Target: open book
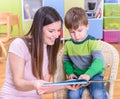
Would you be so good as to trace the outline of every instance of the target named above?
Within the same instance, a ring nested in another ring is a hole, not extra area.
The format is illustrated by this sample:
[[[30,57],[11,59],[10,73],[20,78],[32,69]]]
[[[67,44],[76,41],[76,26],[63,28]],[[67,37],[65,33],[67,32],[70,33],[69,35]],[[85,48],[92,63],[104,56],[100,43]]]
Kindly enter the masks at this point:
[[[43,87],[47,86],[45,87],[50,86],[57,86],[60,85],[58,86],[63,85],[69,85],[82,84],[86,84],[91,83],[95,82],[93,83],[104,82],[110,82],[115,80],[93,80],[89,81],[84,79],[73,79],[71,80],[67,80],[59,82],[49,83],[45,83],[41,86],[45,86]],[[119,79],[118,81],[120,81]]]
[[[74,79],[70,80],[67,80],[59,82],[50,83],[46,83],[41,86],[50,86],[63,85],[67,85],[80,84],[86,84],[90,81],[88,81],[84,79]]]

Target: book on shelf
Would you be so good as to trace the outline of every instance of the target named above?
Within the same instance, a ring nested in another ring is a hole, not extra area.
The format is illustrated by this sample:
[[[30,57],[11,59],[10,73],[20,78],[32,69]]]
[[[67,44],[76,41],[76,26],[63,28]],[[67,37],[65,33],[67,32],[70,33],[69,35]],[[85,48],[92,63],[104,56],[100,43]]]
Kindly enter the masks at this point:
[[[100,1],[98,6],[97,7],[95,11],[95,18],[101,18],[102,16],[102,1]]]

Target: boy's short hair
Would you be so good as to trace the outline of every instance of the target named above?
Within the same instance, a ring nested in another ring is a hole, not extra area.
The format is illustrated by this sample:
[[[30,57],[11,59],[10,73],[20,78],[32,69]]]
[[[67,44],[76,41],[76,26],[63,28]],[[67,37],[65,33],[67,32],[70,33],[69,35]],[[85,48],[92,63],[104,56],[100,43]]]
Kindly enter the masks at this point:
[[[84,9],[83,9],[79,7],[74,7],[70,9],[69,9],[66,14],[65,17],[65,25],[67,29],[76,29],[80,26],[78,25],[88,25],[88,17]]]

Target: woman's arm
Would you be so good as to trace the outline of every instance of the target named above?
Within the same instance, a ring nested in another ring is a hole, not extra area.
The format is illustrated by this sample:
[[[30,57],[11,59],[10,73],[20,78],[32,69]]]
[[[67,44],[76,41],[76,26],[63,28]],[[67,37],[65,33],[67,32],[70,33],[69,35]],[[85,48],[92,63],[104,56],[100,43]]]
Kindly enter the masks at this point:
[[[39,89],[37,91],[38,94],[43,94],[55,92],[59,90],[66,89],[68,87],[64,86],[54,86],[42,87],[43,86],[39,87]]]
[[[24,75],[25,61],[24,59],[12,53],[9,53],[8,55],[9,65],[10,63],[10,68],[12,73],[13,81],[14,85],[17,90],[25,91],[29,91],[35,89],[35,86],[34,88],[36,81],[28,81],[24,79]]]
[[[63,89],[66,87],[64,86],[58,86],[44,87],[40,86],[44,83],[49,83],[43,80],[38,80],[28,81],[24,79],[24,75],[25,61],[24,59],[12,53],[9,53],[8,56],[9,61],[10,65],[10,67],[12,74],[13,78],[13,82],[15,86],[15,87],[17,90],[26,91],[36,90],[38,93],[38,94],[49,93],[54,92],[58,90]]]

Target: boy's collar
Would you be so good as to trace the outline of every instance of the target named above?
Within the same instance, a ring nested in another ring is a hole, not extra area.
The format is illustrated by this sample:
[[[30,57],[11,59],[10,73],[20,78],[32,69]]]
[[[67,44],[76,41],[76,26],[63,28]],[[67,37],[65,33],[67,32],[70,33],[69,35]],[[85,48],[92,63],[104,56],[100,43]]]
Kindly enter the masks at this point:
[[[89,37],[88,33],[85,38],[82,40],[78,42],[74,41],[71,37],[71,41],[76,44],[80,44],[87,40],[88,36]]]

